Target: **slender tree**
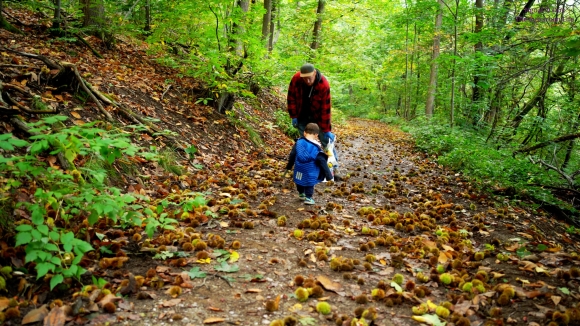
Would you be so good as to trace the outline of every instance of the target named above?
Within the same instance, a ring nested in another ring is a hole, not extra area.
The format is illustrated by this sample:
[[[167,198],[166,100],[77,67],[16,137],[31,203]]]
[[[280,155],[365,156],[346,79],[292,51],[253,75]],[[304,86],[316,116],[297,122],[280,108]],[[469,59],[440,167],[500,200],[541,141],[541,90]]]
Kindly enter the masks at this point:
[[[442,0],[438,0],[439,7],[438,8],[435,23],[433,42],[431,62],[430,76],[428,90],[428,95],[426,103],[425,112],[426,116],[429,117],[433,116],[435,97],[436,89],[437,85],[438,59],[440,52],[440,44],[441,34],[440,34],[442,22],[443,9],[444,3],[443,5]]]
[[[324,12],[325,4],[325,0],[318,0],[318,5],[316,13],[317,18],[314,24],[312,36],[313,36],[312,42],[310,46],[311,50],[317,50],[320,45],[320,33],[322,25],[322,16]]]

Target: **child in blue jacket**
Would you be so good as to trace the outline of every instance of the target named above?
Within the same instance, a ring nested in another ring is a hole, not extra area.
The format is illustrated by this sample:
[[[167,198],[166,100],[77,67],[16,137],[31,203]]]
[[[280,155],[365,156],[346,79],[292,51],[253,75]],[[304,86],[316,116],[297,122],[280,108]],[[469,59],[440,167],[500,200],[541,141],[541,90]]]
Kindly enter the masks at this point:
[[[316,123],[310,123],[306,125],[304,132],[304,137],[299,138],[294,146],[290,155],[286,170],[291,170],[294,165],[293,179],[296,185],[300,198],[304,200],[304,204],[310,205],[314,205],[315,201],[313,200],[314,186],[325,179],[332,180],[333,176],[328,166],[327,162],[328,156],[322,149],[320,142],[318,140],[319,128]]]

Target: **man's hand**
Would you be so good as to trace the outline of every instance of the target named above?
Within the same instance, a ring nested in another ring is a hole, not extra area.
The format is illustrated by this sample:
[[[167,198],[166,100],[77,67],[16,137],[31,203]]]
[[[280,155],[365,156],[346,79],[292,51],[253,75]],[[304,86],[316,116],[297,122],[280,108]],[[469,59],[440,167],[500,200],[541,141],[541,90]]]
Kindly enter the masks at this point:
[[[296,118],[292,118],[292,126],[296,128],[298,125],[298,119]]]
[[[330,141],[334,142],[335,140],[335,135],[331,132],[326,132],[325,135],[329,140]]]

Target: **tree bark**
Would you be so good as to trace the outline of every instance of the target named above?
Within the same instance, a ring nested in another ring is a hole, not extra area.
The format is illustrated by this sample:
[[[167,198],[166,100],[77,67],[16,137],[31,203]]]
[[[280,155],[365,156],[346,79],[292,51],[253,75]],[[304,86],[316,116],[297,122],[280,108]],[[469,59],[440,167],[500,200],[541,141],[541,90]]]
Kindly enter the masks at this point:
[[[268,52],[271,53],[273,49],[274,42],[275,26],[276,14],[275,14],[277,7],[277,0],[270,0],[271,2],[271,6],[270,25],[269,29],[268,46]]]
[[[274,0],[264,0],[264,8],[267,12],[263,15],[262,28],[262,40],[266,40],[266,48],[268,48],[269,43],[268,45],[269,35],[270,31],[269,30],[271,22],[272,6],[272,1]]]
[[[146,1],[145,12],[145,17],[146,23],[144,29],[146,31],[150,31],[151,29],[151,4],[150,0],[148,0]]]
[[[104,5],[103,0],[80,0],[82,5],[82,10],[84,15],[83,22],[83,27],[95,27],[97,30],[103,27],[105,23],[105,16]]]
[[[61,27],[61,0],[55,0],[55,7],[53,23],[52,28],[55,29],[60,29]]]
[[[483,28],[483,0],[475,0],[475,26],[474,33],[481,37],[481,33]],[[479,74],[481,69],[480,65],[478,64],[475,69],[473,80],[473,85],[472,102],[478,102],[481,98],[481,89],[478,85],[480,78]],[[476,55],[477,60],[477,54],[481,53],[483,46],[483,44],[480,39],[474,46],[474,48]]]
[[[443,6],[444,4],[439,0],[438,0],[439,6],[435,22],[432,56],[431,66],[430,73],[430,78],[428,90],[428,95],[426,103],[425,111],[425,115],[429,118],[433,115],[435,96],[437,84],[437,80],[438,64],[437,60],[439,56],[440,50],[440,40],[441,36],[440,32],[442,23]]]
[[[325,0],[318,0],[317,15],[317,19],[314,24],[313,31],[313,39],[310,48],[313,50],[317,50],[320,45],[320,32],[322,25],[322,16],[324,11],[325,5]]]

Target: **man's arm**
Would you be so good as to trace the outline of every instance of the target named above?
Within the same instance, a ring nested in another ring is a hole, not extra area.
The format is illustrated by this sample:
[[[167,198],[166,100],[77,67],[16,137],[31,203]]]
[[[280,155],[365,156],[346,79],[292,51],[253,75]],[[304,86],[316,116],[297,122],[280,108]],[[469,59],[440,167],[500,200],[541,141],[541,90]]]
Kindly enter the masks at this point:
[[[299,72],[298,74],[298,79],[296,73],[292,78],[288,89],[287,98],[287,109],[290,116],[290,118],[297,118],[299,114],[297,107],[298,87],[297,83],[299,79]]]

